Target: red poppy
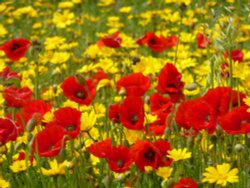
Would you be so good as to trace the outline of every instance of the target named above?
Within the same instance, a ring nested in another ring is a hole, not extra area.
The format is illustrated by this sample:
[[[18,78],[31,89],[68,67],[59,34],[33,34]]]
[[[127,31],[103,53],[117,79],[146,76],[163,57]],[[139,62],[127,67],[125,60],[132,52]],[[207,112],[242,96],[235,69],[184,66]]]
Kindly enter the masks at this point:
[[[52,126],[47,128],[46,128],[38,133],[34,138],[31,145],[33,153],[37,153],[41,156],[46,157],[53,157],[59,154],[59,153],[64,146],[66,142],[67,138],[65,137],[64,137],[66,133],[64,129],[62,127],[56,126]]]
[[[198,188],[198,185],[197,184],[193,179],[189,178],[181,178],[174,187],[175,188]]]
[[[132,164],[134,161],[134,160],[130,151],[130,149],[124,146],[116,146],[118,147],[112,146],[110,152],[107,153],[106,158],[108,163],[111,170],[118,173],[123,172],[124,172],[129,169]]]
[[[166,47],[168,48],[172,48],[177,45],[178,41],[179,41],[177,36],[173,35],[172,35],[166,38]]]
[[[195,130],[199,130],[197,131],[204,129],[208,131],[209,133],[213,133],[215,130],[217,122],[217,117],[216,110],[208,103],[202,100],[198,99],[194,100],[192,100],[192,102],[190,106],[186,109],[185,116],[185,120],[189,125],[191,127]]]
[[[247,108],[246,106],[242,106],[242,107],[235,108],[230,112],[229,112],[225,115],[221,117],[220,121],[220,125],[223,130],[229,134],[246,134],[250,133],[250,114],[248,111],[247,113]]]
[[[11,119],[5,118],[0,118],[0,145],[3,144],[5,144],[10,141],[15,141],[18,135],[17,133],[17,129],[16,125]]]
[[[17,61],[24,56],[28,48],[31,44],[28,40],[21,38],[19,39],[14,39],[8,42],[7,42],[1,46],[0,45],[0,50],[3,50],[8,58],[13,61]]]
[[[170,113],[172,108],[172,104],[171,100],[157,93],[153,93],[150,97],[150,108],[152,112],[152,114],[160,114],[162,113],[166,115],[166,116]]]
[[[167,48],[167,41],[165,37],[161,35],[162,36],[158,37],[153,33],[151,32],[147,32],[144,36],[136,41],[137,43],[137,44],[141,45],[145,45],[146,44],[152,51],[156,53],[160,53],[166,50]]]
[[[146,91],[150,88],[150,81],[149,77],[145,76],[140,72],[138,73],[133,73],[121,78],[118,82],[117,81],[116,87],[118,91],[122,88],[125,88],[126,92],[126,96],[139,96],[139,97],[144,95]]]
[[[135,163],[137,167],[140,171],[144,172],[146,166],[150,166],[154,169],[156,169],[162,166],[168,166],[172,163],[171,159],[166,158],[166,154],[167,155],[169,150],[171,150],[171,147],[168,141],[163,140],[159,140],[155,142],[151,143],[148,139],[143,141],[138,141],[132,146],[131,150],[134,156]]]
[[[231,51],[232,59],[234,62],[239,61],[237,62],[242,62],[244,59],[244,54],[241,50],[237,49],[235,49]],[[229,52],[225,52],[224,55],[225,58],[229,58],[230,54],[229,56]]]
[[[8,66],[4,68],[0,73],[0,75],[4,81],[11,80],[9,79],[14,79],[21,80],[22,78],[23,77],[16,72],[10,72],[10,66],[9,68]]]
[[[112,103],[109,107],[108,112],[108,118],[114,122],[115,123],[120,123],[119,107],[119,104],[117,103],[113,104]]]
[[[186,112],[189,107],[190,106],[192,105],[192,101],[191,100],[189,101],[184,101],[180,104],[176,113],[176,118],[175,118],[177,125],[185,129],[190,129],[191,127],[191,126],[186,120]]]
[[[25,104],[25,105],[22,109],[22,115],[23,119],[25,122],[26,123],[33,118],[34,118],[35,125],[39,123],[40,123],[43,118],[44,114],[51,110],[52,106],[53,105],[47,104],[42,100],[32,100]]]
[[[111,149],[111,138],[108,138],[108,139],[98,142],[94,143],[90,146],[87,148],[88,152],[89,152],[95,156],[99,158],[105,158],[107,157],[107,153],[109,153]]]
[[[218,116],[220,116],[224,115],[229,111],[230,105],[230,100],[232,103],[232,108],[245,105],[244,101],[243,100],[245,97],[246,96],[242,93],[238,93],[237,91],[233,90],[229,87],[216,87],[218,88],[210,89],[209,89],[205,95],[201,98],[204,100],[208,103],[213,106],[213,107],[216,111]]]
[[[123,126],[124,126],[129,129],[138,130],[139,130],[143,129],[144,117],[144,108],[142,99],[139,97],[128,97],[121,103],[119,111],[120,120]]]
[[[8,107],[12,107],[19,108],[23,107],[27,102],[31,101],[32,97],[32,90],[31,90],[27,87],[19,88],[15,88],[11,86],[10,87],[6,87],[4,90],[4,97],[6,101]]]
[[[197,36],[196,41],[197,39],[197,47],[200,48],[204,49],[205,48],[209,45],[211,44],[211,42],[207,36],[201,33],[198,33]]]
[[[62,84],[61,87],[65,96],[71,100],[80,104],[89,105],[95,97],[96,92],[95,87],[93,80],[89,79],[86,80],[85,83],[79,83],[74,76],[69,76],[71,77],[66,78]]]
[[[77,137],[80,132],[81,114],[82,113],[73,108],[69,107],[64,107],[59,109],[54,112],[54,120],[46,126],[48,127],[53,126],[58,126],[62,127],[71,138],[73,138]]]
[[[176,67],[172,64],[171,63],[167,63],[162,69],[158,77],[158,84],[156,88],[159,92],[165,93],[170,95],[171,100],[174,102],[183,96],[182,91],[182,90],[184,86],[184,82],[181,81],[181,75],[178,71]]]
[[[119,32],[118,31],[113,34],[112,35],[103,37],[102,39],[97,42],[98,46],[101,47],[104,45],[111,48],[120,48],[121,46],[122,39],[119,35]]]

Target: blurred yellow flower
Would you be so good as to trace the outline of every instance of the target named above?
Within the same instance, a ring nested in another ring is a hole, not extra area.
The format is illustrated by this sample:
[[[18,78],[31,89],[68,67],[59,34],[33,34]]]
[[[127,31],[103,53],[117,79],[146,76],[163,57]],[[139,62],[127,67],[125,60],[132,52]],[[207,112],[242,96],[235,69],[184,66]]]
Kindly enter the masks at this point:
[[[178,161],[190,158],[191,156],[191,152],[187,152],[187,148],[183,148],[185,149],[173,149],[167,153],[170,153],[166,156],[172,159],[174,160],[172,161]]]
[[[5,27],[1,24],[0,25],[0,36],[3,37],[7,34],[7,31]]]
[[[53,161],[49,161],[49,163],[50,169],[41,168],[41,170],[42,174],[47,176],[64,175],[65,173],[65,169],[68,168],[68,169],[72,167],[73,165],[73,163],[66,160],[64,162],[60,163],[58,163],[56,159],[51,160]]]
[[[84,131],[88,131],[95,125],[96,121],[96,115],[94,110],[93,110],[89,112],[86,112],[82,113],[81,120],[81,130]]]
[[[165,181],[169,179],[168,178],[171,176],[173,169],[174,168],[169,167],[159,167],[156,172],[156,174],[164,179]]]
[[[0,178],[0,188],[8,188],[10,186],[9,182],[8,182],[1,177]]]
[[[114,4],[115,4],[115,0],[99,0],[98,4],[96,5],[102,7],[110,6]]]
[[[31,165],[30,161],[22,160],[17,160],[13,162],[11,166],[10,164],[10,170],[11,168],[12,172],[17,173],[22,172],[27,170],[27,168],[31,166]]]
[[[236,168],[232,168],[234,169],[230,170],[231,167],[230,164],[226,163],[222,163],[224,164],[218,165],[215,167],[210,166],[205,169],[206,172],[203,173],[204,179],[203,177],[202,182],[215,183],[217,184],[225,187],[227,184],[227,182],[231,183],[235,183],[239,181],[239,178],[237,174],[238,174],[239,170]]]
[[[74,23],[75,21],[75,15],[74,13],[67,10],[64,10],[63,13],[56,12],[54,13],[52,22],[57,26],[55,27],[61,28],[65,28],[70,25]]]

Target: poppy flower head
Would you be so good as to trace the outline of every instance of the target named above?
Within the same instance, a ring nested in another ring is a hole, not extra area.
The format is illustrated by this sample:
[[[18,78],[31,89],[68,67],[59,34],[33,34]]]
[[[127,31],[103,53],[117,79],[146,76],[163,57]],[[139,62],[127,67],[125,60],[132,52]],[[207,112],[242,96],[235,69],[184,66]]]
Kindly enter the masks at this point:
[[[64,147],[65,144],[67,139],[64,139],[65,134],[66,134],[65,130],[61,127],[57,126],[52,126],[50,127],[46,128],[38,133],[34,138],[31,145],[33,153],[37,153],[41,156],[46,157],[53,157],[59,154],[60,150]]]
[[[124,77],[123,77],[117,82],[116,87],[118,91],[122,88],[125,88],[126,92],[126,96],[137,96],[139,97],[144,95],[146,91],[150,88],[150,81],[149,77],[145,76],[140,72],[141,73],[133,73]]]
[[[136,41],[137,44],[142,45],[147,45],[152,51],[156,53],[160,53],[166,50],[167,48],[167,41],[165,37],[163,36],[159,36],[161,37],[156,36],[155,34],[151,32],[147,32],[144,36]]]
[[[35,117],[35,120],[36,124],[40,123],[40,122],[43,118],[43,117],[47,112],[51,110],[52,106],[53,105],[49,104],[46,103],[42,100],[32,100],[28,102],[27,102],[22,109],[21,113],[22,113],[23,120],[27,123],[30,119]]]
[[[166,47],[168,48],[172,48],[177,45],[177,44],[179,41],[178,37],[174,35],[171,35],[167,37],[166,40]]]
[[[121,46],[122,39],[119,35],[119,32],[118,31],[113,34],[112,35],[103,37],[100,41],[97,42],[98,46],[101,47],[104,45],[110,48],[120,48]]]
[[[204,34],[200,33],[198,33],[196,38],[197,42],[197,47],[203,49],[207,47],[207,46],[211,44],[211,42],[208,37]]]
[[[150,97],[150,108],[153,114],[157,114],[162,113],[166,115],[168,115],[171,111],[172,104],[171,100],[157,93],[153,93]]]
[[[72,138],[76,137],[80,132],[81,114],[82,113],[73,108],[69,107],[65,107],[59,109],[54,112],[54,121],[46,126],[59,126],[65,129],[66,133],[67,134]]]
[[[26,51],[27,51],[29,46],[31,45],[30,41],[29,41],[25,39],[21,38],[19,39],[12,39],[12,40],[5,43],[1,46],[0,45],[0,50],[3,50],[8,58],[13,61],[17,61],[25,55]]]
[[[243,50],[235,49],[231,51],[231,53],[232,59],[235,63],[236,61],[240,63],[241,62],[244,60],[244,53],[241,51]],[[225,52],[224,55],[225,58],[229,58],[230,56],[229,52]]]
[[[158,84],[156,87],[157,90],[162,93],[169,94],[173,102],[175,101],[182,96],[182,90],[184,87],[184,82],[181,81],[181,79],[182,75],[178,72],[177,68],[172,64],[171,63],[167,63],[162,69],[158,77]]]
[[[248,112],[247,111],[247,107],[245,106],[240,106],[242,107],[235,108],[231,111],[229,112],[225,115],[221,117],[220,121],[220,125],[221,127],[226,133],[231,134],[246,134],[250,133],[250,113]]]
[[[127,97],[121,104],[119,110],[120,122],[121,120],[122,125],[129,129],[138,130],[139,130],[143,129],[144,117],[144,107],[142,99],[139,97]]]
[[[134,161],[134,160],[130,151],[130,149],[124,146],[113,146],[110,151],[111,152],[107,153],[106,158],[110,168],[112,171],[120,173],[120,172],[124,172],[129,169],[129,168],[132,164]]]
[[[119,104],[117,103],[113,104],[112,103],[109,107],[108,111],[108,115],[109,119],[113,121],[115,123],[120,123],[119,107]]]
[[[91,103],[95,96],[96,91],[95,89],[95,85],[93,80],[89,79],[86,80],[85,83],[79,83],[74,76],[70,76],[65,79],[61,86],[64,95],[71,100],[80,104],[89,105]]]
[[[8,107],[12,107],[19,108],[23,107],[27,102],[31,101],[33,93],[32,92],[28,87],[19,88],[15,88],[11,86],[10,87],[6,87],[4,90],[4,97],[6,101]]]
[[[152,143],[148,140],[141,141],[139,140],[132,146],[131,150],[134,156],[136,166],[137,166],[140,171],[144,172],[146,166],[150,166],[154,169],[156,169],[162,166],[167,166],[171,164],[172,162],[172,160],[171,159],[167,159],[166,156],[171,148],[170,144],[166,141],[162,140],[158,140],[158,141]]]
[[[18,74],[19,73],[13,71],[12,73],[10,70],[10,66],[9,68],[8,66],[4,68],[0,73],[0,78],[1,76],[3,80],[6,81],[12,79],[17,79],[21,81],[22,77],[22,76]]]

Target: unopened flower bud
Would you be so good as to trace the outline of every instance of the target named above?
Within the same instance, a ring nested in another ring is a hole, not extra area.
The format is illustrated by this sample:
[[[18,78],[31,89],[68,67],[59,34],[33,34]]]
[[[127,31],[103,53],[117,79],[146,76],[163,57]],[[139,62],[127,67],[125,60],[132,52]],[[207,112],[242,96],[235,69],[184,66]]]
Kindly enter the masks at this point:
[[[234,150],[237,152],[239,152],[243,151],[244,147],[242,144],[237,144],[234,146]]]
[[[197,89],[198,85],[195,83],[189,83],[191,84],[187,84],[186,89],[190,91],[192,91],[196,89]]]

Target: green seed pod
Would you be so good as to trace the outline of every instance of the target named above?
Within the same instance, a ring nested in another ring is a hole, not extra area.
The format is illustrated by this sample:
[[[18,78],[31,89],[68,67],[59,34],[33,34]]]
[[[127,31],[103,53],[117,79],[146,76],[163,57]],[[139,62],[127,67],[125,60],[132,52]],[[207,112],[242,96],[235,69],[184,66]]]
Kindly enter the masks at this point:
[[[239,152],[243,151],[244,147],[242,144],[237,144],[234,146],[234,150],[237,152]]]

